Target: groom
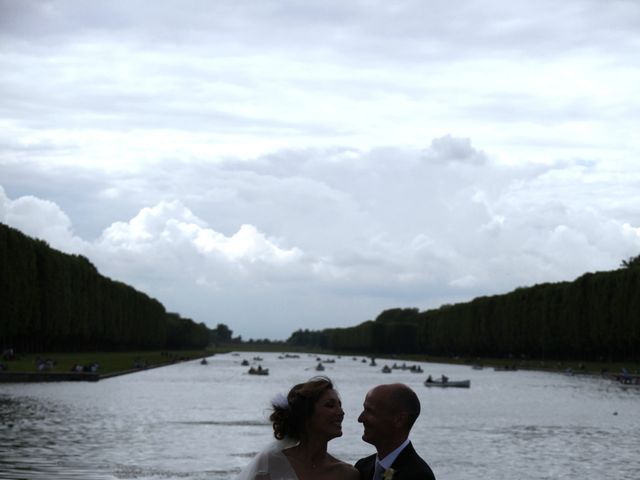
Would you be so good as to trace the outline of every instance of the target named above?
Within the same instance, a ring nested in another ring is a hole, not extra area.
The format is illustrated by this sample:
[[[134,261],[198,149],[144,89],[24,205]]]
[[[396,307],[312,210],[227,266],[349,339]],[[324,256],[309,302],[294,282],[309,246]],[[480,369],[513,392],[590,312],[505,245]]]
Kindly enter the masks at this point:
[[[414,391],[404,384],[392,384],[376,386],[368,392],[364,401],[363,410],[357,420],[364,425],[363,440],[376,448],[377,453],[361,459],[356,462],[355,467],[360,473],[360,480],[435,480],[434,475],[427,463],[417,454],[408,438],[410,431],[420,412],[420,402]]]

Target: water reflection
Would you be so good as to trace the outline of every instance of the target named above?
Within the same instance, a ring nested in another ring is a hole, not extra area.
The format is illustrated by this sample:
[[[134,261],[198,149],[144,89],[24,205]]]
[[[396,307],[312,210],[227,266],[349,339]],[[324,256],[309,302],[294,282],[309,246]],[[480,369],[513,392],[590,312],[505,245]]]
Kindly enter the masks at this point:
[[[275,354],[261,354],[263,367],[270,368],[270,377],[248,376],[240,363],[242,356],[221,355],[210,358],[207,367],[191,362],[94,383],[26,384],[0,385],[0,479],[82,478],[87,479],[229,479],[271,440],[271,427],[267,421],[269,400],[276,392],[286,392],[291,385],[315,375],[316,356],[279,360]],[[424,376],[398,371],[385,375],[365,362],[353,362],[349,356],[327,365],[324,373],[334,380],[340,392],[345,410],[344,436],[331,442],[329,450],[349,463],[372,452],[372,448],[360,440],[361,426],[356,422],[366,390],[377,384],[392,381],[406,382],[417,391],[424,410],[411,435],[415,445],[432,466],[438,479],[463,480],[485,477],[491,479],[569,479],[587,477],[636,480],[640,465],[636,449],[640,442],[640,390],[622,389],[608,380],[534,372],[473,371],[469,367],[423,363]],[[424,388],[421,383],[428,374],[471,379],[472,389],[433,390]]]

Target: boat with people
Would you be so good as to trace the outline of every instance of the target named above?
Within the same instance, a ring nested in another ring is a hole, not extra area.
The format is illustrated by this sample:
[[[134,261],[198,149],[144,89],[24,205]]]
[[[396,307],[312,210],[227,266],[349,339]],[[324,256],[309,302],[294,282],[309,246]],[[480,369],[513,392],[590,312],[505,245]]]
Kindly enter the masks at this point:
[[[248,370],[248,374],[253,375],[269,375],[269,370],[268,368],[264,368],[260,365],[259,364],[257,368],[252,367]]]
[[[207,359],[206,358],[202,358],[201,362],[199,363],[202,365],[207,365],[208,363]]]
[[[315,368],[316,371],[324,371],[325,369],[324,365],[320,362],[319,362]]]
[[[423,368],[419,365],[407,365],[406,363],[402,363],[402,365],[398,365],[398,364],[394,362],[394,363],[391,368],[391,369],[396,370],[400,370],[404,371],[408,370],[412,373],[423,373]]]
[[[382,373],[391,373],[392,369],[387,365],[385,364],[382,369]]]
[[[630,372],[625,368],[623,368],[620,373],[612,374],[611,373],[611,377],[615,380],[621,385],[628,387],[640,387],[640,374],[636,373],[635,374]]]
[[[439,379],[433,379],[430,374],[429,377],[425,380],[424,385],[427,387],[455,388],[470,388],[470,380],[457,380],[459,381],[449,380],[447,376],[442,375]]]

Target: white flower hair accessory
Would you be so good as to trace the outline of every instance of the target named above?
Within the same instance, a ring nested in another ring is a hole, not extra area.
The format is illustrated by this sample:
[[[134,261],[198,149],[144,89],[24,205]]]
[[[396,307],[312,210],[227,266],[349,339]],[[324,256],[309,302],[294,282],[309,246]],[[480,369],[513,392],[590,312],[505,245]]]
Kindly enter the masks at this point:
[[[289,403],[285,395],[281,393],[276,394],[271,400],[271,404],[275,407],[277,407],[281,409],[288,409],[289,407]]]

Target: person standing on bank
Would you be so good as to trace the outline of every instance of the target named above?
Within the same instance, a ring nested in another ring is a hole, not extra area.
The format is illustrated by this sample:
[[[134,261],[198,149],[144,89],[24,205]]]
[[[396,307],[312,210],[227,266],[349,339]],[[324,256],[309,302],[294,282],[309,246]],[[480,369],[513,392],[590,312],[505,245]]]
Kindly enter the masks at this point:
[[[416,452],[409,439],[409,433],[420,413],[420,402],[415,392],[405,384],[399,384],[380,385],[372,389],[367,393],[363,406],[363,410],[358,418],[358,422],[362,423],[364,428],[362,439],[376,448],[377,453],[356,461],[355,468],[359,471],[361,480],[435,480],[435,476],[429,466]]]

